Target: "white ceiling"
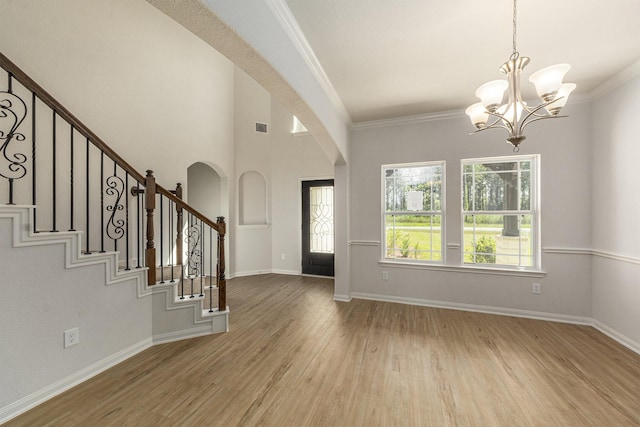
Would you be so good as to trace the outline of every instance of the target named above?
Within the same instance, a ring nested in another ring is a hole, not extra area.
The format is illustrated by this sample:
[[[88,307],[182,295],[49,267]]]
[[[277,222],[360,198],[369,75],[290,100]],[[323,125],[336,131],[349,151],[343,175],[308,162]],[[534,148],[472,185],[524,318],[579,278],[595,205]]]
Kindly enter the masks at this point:
[[[335,90],[342,101],[353,122],[358,122],[461,109],[475,102],[475,88],[487,81],[504,77],[497,69],[510,57],[512,49],[512,0],[285,0]],[[573,67],[564,80],[579,85],[574,94],[587,94],[621,71],[640,59],[640,0],[518,0],[517,48],[521,55],[530,57],[531,61],[523,75],[524,98],[529,99],[536,97],[527,76],[538,69],[557,63],[569,63]]]

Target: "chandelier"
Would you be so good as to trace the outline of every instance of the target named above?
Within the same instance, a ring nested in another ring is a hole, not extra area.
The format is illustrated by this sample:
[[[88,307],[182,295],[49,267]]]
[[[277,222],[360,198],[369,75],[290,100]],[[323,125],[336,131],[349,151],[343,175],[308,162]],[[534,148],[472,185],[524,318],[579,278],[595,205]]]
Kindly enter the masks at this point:
[[[557,64],[542,69],[534,73],[529,77],[529,81],[535,85],[536,91],[542,102],[535,106],[528,106],[522,99],[520,88],[520,80],[523,69],[531,59],[527,57],[521,57],[516,47],[516,22],[517,0],[513,1],[513,52],[508,60],[500,67],[500,71],[507,75],[507,80],[496,80],[485,83],[478,88],[474,94],[482,101],[468,107],[465,112],[470,118],[476,129],[475,133],[489,129],[500,128],[506,129],[508,133],[507,142],[512,144],[516,153],[519,149],[519,145],[526,137],[523,133],[524,128],[532,122],[544,119],[566,117],[558,115],[567,102],[569,95],[577,86],[572,83],[562,83],[564,76],[570,69],[570,64]],[[504,91],[509,90],[508,101],[503,104]],[[491,118],[492,123],[487,124]]]

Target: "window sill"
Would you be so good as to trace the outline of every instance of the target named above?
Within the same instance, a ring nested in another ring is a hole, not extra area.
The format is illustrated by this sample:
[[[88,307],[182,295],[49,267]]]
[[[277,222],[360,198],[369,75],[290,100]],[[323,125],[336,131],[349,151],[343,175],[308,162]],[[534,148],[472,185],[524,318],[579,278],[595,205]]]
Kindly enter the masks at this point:
[[[546,276],[546,272],[542,270],[533,270],[487,267],[483,267],[467,265],[430,264],[413,262],[386,260],[379,260],[380,266],[422,270],[429,270],[455,272],[466,273],[499,275],[525,277],[536,277],[538,278]]]

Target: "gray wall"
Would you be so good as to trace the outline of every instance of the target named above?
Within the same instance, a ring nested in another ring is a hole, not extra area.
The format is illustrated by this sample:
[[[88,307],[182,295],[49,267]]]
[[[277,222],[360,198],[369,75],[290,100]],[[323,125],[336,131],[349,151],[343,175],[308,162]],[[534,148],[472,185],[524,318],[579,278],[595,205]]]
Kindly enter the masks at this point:
[[[592,268],[593,300],[593,317],[603,328],[609,328],[612,334],[621,334],[620,340],[630,339],[635,342],[636,349],[640,348],[640,200],[638,194],[640,151],[638,140],[640,129],[638,114],[640,110],[640,77],[636,77],[593,101],[592,150],[593,165],[591,182],[593,191],[592,247],[596,252]]]
[[[235,79],[235,164],[237,189],[244,173],[259,173],[266,181],[267,195],[266,212],[267,224],[243,224],[239,214],[243,207],[240,192],[235,203],[238,220],[234,222],[234,233],[231,237],[236,264],[232,274],[239,275],[273,272],[296,274],[300,273],[301,257],[301,238],[300,234],[301,214],[300,183],[303,179],[329,178],[333,176],[333,167],[326,154],[311,135],[295,136],[291,134],[293,114],[244,72],[236,68]],[[255,121],[268,124],[268,134],[255,133]]]
[[[440,303],[451,306],[469,306],[502,312],[517,311],[540,315],[547,313],[554,317],[573,317],[579,319],[591,317],[590,258],[580,255],[566,255],[546,252],[542,254],[542,268],[547,272],[543,278],[513,275],[479,274],[478,270],[452,271],[425,270],[409,266],[381,266],[381,164],[446,160],[446,243],[461,243],[460,159],[514,155],[502,131],[488,131],[471,137],[466,133],[473,129],[466,117],[454,116],[443,119],[395,124],[384,122],[359,125],[352,132],[350,159],[351,291],[353,296],[388,299],[417,303]],[[541,227],[543,248],[589,248],[591,240],[591,194],[590,183],[591,159],[589,149],[590,108],[588,104],[575,104],[566,109],[570,118],[534,124],[527,129],[528,138],[522,145],[520,154],[541,154]],[[460,249],[447,249],[447,266],[461,266]],[[534,295],[531,290],[533,281],[542,284],[542,294]],[[389,271],[389,281],[382,281],[382,270]]]

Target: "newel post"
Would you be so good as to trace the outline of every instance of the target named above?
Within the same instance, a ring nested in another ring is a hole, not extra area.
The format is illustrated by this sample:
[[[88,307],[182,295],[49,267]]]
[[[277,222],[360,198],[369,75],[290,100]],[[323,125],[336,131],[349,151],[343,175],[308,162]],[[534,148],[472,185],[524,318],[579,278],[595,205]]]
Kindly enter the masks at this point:
[[[225,218],[221,216],[217,217],[218,233],[218,266],[217,270],[218,278],[218,311],[226,311],[226,289],[225,266],[225,255],[224,242],[226,230]]]
[[[146,236],[147,241],[145,255],[146,261],[146,265],[148,268],[148,286],[155,285],[157,281],[156,276],[156,251],[154,243],[154,214],[156,199],[156,185],[155,178],[152,170],[146,170],[147,174],[145,178],[145,205],[147,221]]]
[[[182,205],[176,204],[176,230],[176,265],[182,265],[183,261],[183,210]],[[183,189],[181,183],[177,183],[175,191],[175,195],[178,199],[182,200],[183,196]]]

